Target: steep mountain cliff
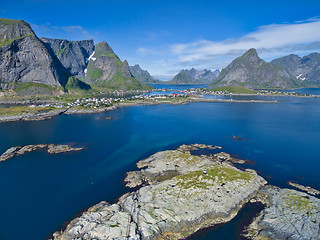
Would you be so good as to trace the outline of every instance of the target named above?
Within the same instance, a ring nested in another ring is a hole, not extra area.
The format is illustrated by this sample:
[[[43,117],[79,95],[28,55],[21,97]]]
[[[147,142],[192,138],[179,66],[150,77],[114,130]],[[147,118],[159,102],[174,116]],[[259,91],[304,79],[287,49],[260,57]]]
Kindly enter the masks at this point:
[[[51,55],[47,49],[34,33],[29,24],[21,20],[16,20],[2,19],[1,17],[0,22],[0,88],[13,88],[18,83],[22,83],[29,82],[49,85],[54,86],[60,86],[66,84],[66,79],[57,69],[57,67]]]
[[[129,66],[130,71],[134,77],[140,81],[141,82],[147,84],[151,84],[160,83],[161,81],[157,79],[150,75],[148,71],[146,70],[141,69],[141,67],[137,64],[133,65],[135,66]]]
[[[87,67],[87,63],[89,56],[94,52],[94,44],[93,40],[70,41],[63,39],[57,39],[41,38],[42,42],[44,42],[45,46],[54,53],[54,54],[59,60],[65,69],[72,75],[83,80],[85,77],[84,69]]]
[[[225,69],[223,69],[215,81],[213,81],[212,86],[220,86],[235,85],[242,86],[250,88],[283,88],[287,89],[301,87],[301,81],[297,79],[290,74],[285,70],[281,68],[277,68],[273,65],[262,60],[258,55],[255,49],[249,49],[246,53],[232,61]]]
[[[193,68],[190,70],[181,70],[172,80],[167,83],[172,84],[206,84],[212,82],[218,76],[219,72],[220,71],[216,70],[213,72],[210,70],[205,69],[200,71],[197,70]]]
[[[298,56],[293,54],[283,57],[274,60],[270,62],[273,66],[279,69],[284,69],[298,80],[300,80],[304,86],[320,86],[320,53],[312,53],[302,58]]]
[[[126,90],[137,89],[149,89],[152,88],[140,82],[131,75],[127,61],[122,62],[109,45],[105,41],[100,43],[95,46],[95,51],[91,55],[88,60],[89,60],[87,68],[85,71],[86,73],[85,79],[86,83],[99,85],[103,87],[107,87],[113,89],[122,89]]]

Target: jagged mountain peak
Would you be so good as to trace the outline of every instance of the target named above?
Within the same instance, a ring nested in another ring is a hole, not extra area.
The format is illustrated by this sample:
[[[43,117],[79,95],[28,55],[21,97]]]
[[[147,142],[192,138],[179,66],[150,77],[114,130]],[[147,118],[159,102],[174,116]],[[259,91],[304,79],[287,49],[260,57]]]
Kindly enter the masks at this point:
[[[194,68],[189,69],[191,70],[186,69],[182,69],[173,79],[167,83],[174,84],[204,84],[209,83],[214,80],[217,76],[217,71],[211,72],[213,71],[205,69],[203,70],[197,70]]]
[[[143,70],[138,63],[133,66],[129,66],[131,74],[137,79],[141,82],[147,84],[151,84],[160,83],[160,80],[157,79],[150,75],[150,74],[147,70]]]
[[[259,58],[257,51],[255,48],[251,48],[245,52],[242,56],[243,57],[254,57]]]
[[[10,19],[0,18],[0,47],[9,44],[14,40],[27,36],[34,35],[35,37],[35,34],[32,29],[29,23],[26,22],[22,20],[16,20]]]
[[[257,52],[255,49],[251,48],[241,56],[232,61],[225,69],[223,69],[217,78],[212,84],[215,86],[220,86],[235,85],[242,86],[250,88],[292,88],[299,87],[300,83],[287,72],[280,68],[276,68],[271,64],[266,62],[259,57]]]
[[[112,53],[113,55],[114,53],[114,52],[112,48],[110,47],[106,41],[102,41],[104,42],[101,42],[95,45],[95,54],[103,53],[108,52]]]

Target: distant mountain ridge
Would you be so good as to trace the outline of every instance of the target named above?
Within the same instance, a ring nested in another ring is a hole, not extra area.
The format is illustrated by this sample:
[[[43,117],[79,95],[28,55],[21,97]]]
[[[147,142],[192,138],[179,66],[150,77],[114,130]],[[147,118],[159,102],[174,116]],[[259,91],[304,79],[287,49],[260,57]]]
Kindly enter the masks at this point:
[[[185,69],[181,70],[171,81],[168,81],[168,84],[207,84],[215,80],[219,73],[220,73],[218,69],[213,72],[210,70],[205,69],[203,70],[197,70],[193,68],[189,70]]]
[[[22,20],[18,20],[4,19],[0,18],[0,89],[14,89],[19,85],[30,82],[32,87],[42,87],[41,83],[59,89],[76,88],[91,89],[89,85],[99,85],[99,88],[120,89],[126,90],[141,89],[149,89],[152,88],[134,78],[129,69],[127,61],[122,62],[109,45],[105,42],[94,45],[93,40],[72,41],[61,39],[38,38],[33,31],[28,23]],[[79,80],[85,81],[85,84]]]
[[[141,69],[141,68],[138,63],[133,66],[129,66],[130,71],[134,77],[143,83],[148,84],[153,84],[160,83],[163,82],[159,80],[150,75],[150,73],[146,70]]]
[[[319,70],[320,58],[318,58],[318,54],[310,54],[313,56],[313,60],[308,64],[303,63],[306,58],[301,59],[297,56],[294,57],[290,55],[284,58],[276,59],[269,63],[261,59],[258,55],[256,49],[249,49],[246,53],[232,61],[227,67],[222,70],[217,79],[212,82],[211,86],[216,86],[220,87],[224,86],[233,85],[243,86],[249,88],[277,88],[288,89],[312,86],[319,86],[320,83],[315,73]],[[313,76],[312,78],[302,79],[303,73],[306,76]],[[307,57],[308,60],[311,57]]]
[[[290,74],[298,80],[302,81],[302,86],[319,86],[320,82],[320,53],[312,53],[308,55],[303,57],[302,58],[298,56],[293,54],[273,60],[270,63],[277,68],[286,70]]]

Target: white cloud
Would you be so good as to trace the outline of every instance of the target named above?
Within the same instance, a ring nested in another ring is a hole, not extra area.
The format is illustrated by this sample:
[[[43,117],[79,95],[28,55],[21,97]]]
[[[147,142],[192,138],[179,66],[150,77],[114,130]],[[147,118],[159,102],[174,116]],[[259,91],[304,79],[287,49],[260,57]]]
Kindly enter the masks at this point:
[[[230,55],[230,58],[238,56],[250,48],[256,48],[260,54],[264,54],[269,57],[274,56],[281,51],[281,53],[296,53],[310,51],[319,51],[320,35],[320,18],[314,18],[298,22],[291,24],[274,24],[262,26],[256,31],[237,39],[230,39],[218,42],[214,41],[204,40],[189,43],[172,45],[171,48],[172,53],[178,57],[177,61],[188,65],[193,64],[199,64],[211,61],[218,57]]]
[[[139,47],[136,51],[138,54],[143,56],[150,55],[159,55],[163,54],[163,52],[158,50],[156,50],[152,48],[143,47]]]
[[[77,25],[63,26],[55,26],[50,24],[52,23],[48,23],[39,25],[35,24],[31,24],[32,27],[39,36],[41,37],[45,36],[46,37],[67,39],[70,40],[77,40],[90,39],[94,38],[96,37],[94,36],[98,34],[96,32],[95,35],[89,34],[89,33],[86,29],[81,26]]]

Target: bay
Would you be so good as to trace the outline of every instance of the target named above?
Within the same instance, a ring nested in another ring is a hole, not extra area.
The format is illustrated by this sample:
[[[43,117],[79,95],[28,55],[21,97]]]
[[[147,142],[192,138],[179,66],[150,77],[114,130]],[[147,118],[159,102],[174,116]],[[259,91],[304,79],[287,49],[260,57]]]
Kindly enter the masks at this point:
[[[278,97],[279,104],[239,103],[194,103],[176,106],[168,105],[125,107],[107,113],[80,115],[62,115],[49,120],[36,122],[13,122],[0,124],[0,153],[13,146],[39,143],[74,144],[86,147],[83,151],[67,154],[49,155],[42,151],[30,153],[0,163],[0,187],[1,191],[0,206],[1,215],[0,222],[0,240],[31,239],[45,239],[52,233],[62,227],[65,222],[73,218],[83,210],[103,200],[113,203],[123,194],[129,190],[124,187],[123,180],[126,172],[134,170],[136,162],[158,151],[176,148],[181,144],[202,143],[222,146],[224,151],[239,156],[240,158],[253,160],[254,165],[246,166],[257,170],[269,183],[282,187],[289,187],[286,182],[291,180],[320,189],[320,181],[318,171],[320,164],[320,99],[314,98]],[[221,230],[213,229],[209,234],[219,239]],[[232,136],[242,137],[243,141],[235,141]],[[205,234],[197,239],[212,239]],[[233,226],[228,231],[238,231]],[[113,117],[109,121],[104,117]]]

